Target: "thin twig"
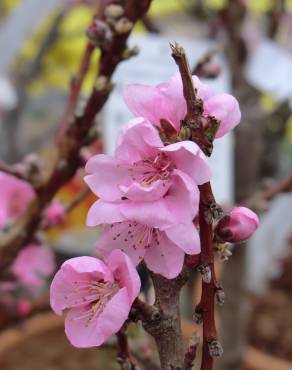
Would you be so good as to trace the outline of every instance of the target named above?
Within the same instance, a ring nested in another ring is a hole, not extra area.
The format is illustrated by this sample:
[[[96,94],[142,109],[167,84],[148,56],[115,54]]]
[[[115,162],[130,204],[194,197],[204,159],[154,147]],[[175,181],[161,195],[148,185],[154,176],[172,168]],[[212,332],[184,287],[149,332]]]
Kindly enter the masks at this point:
[[[122,329],[116,334],[118,345],[119,350],[118,355],[118,361],[121,367],[121,370],[138,370],[137,366],[132,361],[130,352],[129,347],[127,335],[123,329]]]

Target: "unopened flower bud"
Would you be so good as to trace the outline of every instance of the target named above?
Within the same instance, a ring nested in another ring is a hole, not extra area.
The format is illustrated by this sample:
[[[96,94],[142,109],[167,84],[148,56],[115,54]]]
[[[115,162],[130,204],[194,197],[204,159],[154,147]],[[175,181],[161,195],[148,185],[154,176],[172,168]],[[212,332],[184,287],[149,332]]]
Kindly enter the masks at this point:
[[[91,42],[98,46],[103,47],[105,47],[112,39],[112,32],[110,28],[106,22],[99,20],[97,20],[89,26],[86,31],[86,33]]]
[[[129,18],[123,17],[116,22],[114,26],[115,32],[118,34],[124,34],[130,32],[130,31],[133,27],[133,23],[128,19]]]
[[[194,319],[195,324],[199,325],[202,324],[203,320],[203,314],[201,305],[197,305],[195,308],[193,316],[193,321]]]
[[[222,306],[224,304],[225,300],[225,293],[224,291],[221,287],[217,289],[215,293],[215,297],[216,303],[220,306]]]
[[[212,339],[208,341],[208,345],[209,353],[211,357],[221,357],[223,354],[223,349],[219,341],[215,338]]]
[[[201,273],[203,282],[209,284],[211,282],[211,278],[212,276],[210,267],[206,265],[205,267],[205,265],[201,265],[198,267],[198,271]]]
[[[47,222],[49,226],[55,226],[59,225],[63,223],[65,219],[65,209],[63,204],[59,203],[53,203],[47,208],[45,213],[46,221]]]
[[[120,5],[116,4],[109,4],[105,9],[105,16],[107,17],[114,18],[118,18],[122,16],[124,12],[124,8]]]
[[[257,216],[254,212],[249,209],[245,207],[234,207],[230,213],[230,217],[227,222],[225,221],[222,223],[219,222],[216,232],[220,238],[226,241],[231,242],[243,241],[247,239],[255,232],[259,225],[259,220]]]

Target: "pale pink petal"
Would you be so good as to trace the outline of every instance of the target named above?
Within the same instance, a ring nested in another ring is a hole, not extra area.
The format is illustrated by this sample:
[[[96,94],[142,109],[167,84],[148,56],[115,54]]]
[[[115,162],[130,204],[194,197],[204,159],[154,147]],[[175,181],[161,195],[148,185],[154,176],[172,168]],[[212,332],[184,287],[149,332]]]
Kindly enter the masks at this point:
[[[71,309],[67,315],[65,322],[65,332],[72,345],[79,348],[97,347],[103,343],[112,335],[119,331],[119,330],[127,319],[129,313],[130,307],[127,290],[126,288],[123,288],[118,291],[106,305],[102,313],[95,316],[92,320],[88,320],[88,316],[86,314],[90,308],[77,308]]]
[[[124,183],[129,176],[128,169],[126,166],[120,164],[113,158],[103,154],[99,154],[101,155],[96,155],[89,159],[86,165],[85,170],[89,175],[85,176],[84,180],[92,191],[101,198],[106,201],[112,201],[119,200],[122,195],[120,190],[119,185]]]
[[[238,125],[241,119],[241,114],[238,102],[232,95],[224,93],[213,96],[204,102],[204,113],[208,115],[213,116],[221,121],[219,128],[215,137],[219,138],[223,136],[227,133],[237,125]]]
[[[134,265],[138,265],[144,257],[146,243],[143,243],[137,247],[136,239],[139,237],[139,231],[141,228],[141,226],[131,221],[124,221],[126,222],[116,223],[111,225],[105,226],[105,227],[101,235],[97,241],[96,246],[97,250],[103,257],[108,258],[109,255],[113,250],[120,249],[130,257]]]
[[[206,157],[202,151],[196,143],[189,141],[184,141],[168,145],[161,149],[161,151],[165,152],[171,159],[176,166],[180,171],[184,172],[192,178],[196,184],[200,185],[207,182],[211,179],[211,171],[210,166]]]
[[[147,251],[144,257],[146,263],[148,268],[155,273],[159,274],[169,279],[175,278],[181,271],[183,266],[184,258],[184,252],[178,247],[169,239],[166,237],[165,233],[160,233],[159,245],[156,244],[151,246]]]
[[[122,192],[125,197],[131,200],[135,200],[139,201],[140,200],[151,201],[156,200],[164,196],[168,190],[171,185],[171,181],[158,180],[146,186],[141,185],[137,182],[133,182],[130,186],[125,186],[121,185],[120,188]]]
[[[141,286],[141,282],[138,274],[132,262],[128,256],[120,250],[115,250],[109,255],[108,260],[108,266],[113,273],[116,282],[117,280],[120,286],[126,287],[129,297],[129,304],[131,305],[138,295],[140,291]]]
[[[193,84],[197,91],[197,97],[203,100],[204,101],[208,99],[212,96],[213,96],[213,92],[210,86],[204,83],[202,83],[198,77],[194,75],[192,78]]]
[[[113,281],[113,276],[111,272],[103,262],[93,257],[85,257],[78,257],[67,260],[56,274],[52,282],[50,289],[50,303],[53,310],[59,315],[61,315],[63,310],[67,308],[78,307],[84,305],[83,297],[88,294],[86,291],[82,293],[76,289],[80,283],[90,282],[93,280],[100,280]]]
[[[118,204],[114,203],[105,202],[101,200],[98,200],[91,206],[88,212],[87,216],[87,220],[86,222],[87,226],[96,226],[102,224],[109,224],[117,222],[120,222],[125,220],[125,218],[120,211]]]
[[[138,84],[127,85],[123,93],[124,100],[131,112],[136,116],[140,116],[145,118],[157,126],[160,126],[160,118],[168,118],[163,116],[164,112],[160,109],[165,106],[165,98],[155,86],[150,86]]]
[[[175,169],[172,177],[173,182],[166,196],[159,200],[150,202],[136,201],[125,201],[120,204],[120,212],[128,219],[134,220],[140,223],[151,227],[163,229],[174,225],[178,223],[190,223],[198,212],[199,192],[197,187],[189,176]]]
[[[188,224],[179,224],[167,229],[165,229],[165,233],[169,239],[186,253],[191,255],[200,253],[201,248],[200,247],[200,239],[199,234],[196,228],[192,222]]]
[[[148,122],[144,120],[140,121],[130,125],[128,125],[127,129],[122,130],[119,137],[118,142],[115,153],[116,158],[121,162],[131,164],[149,157],[154,156],[158,153],[158,148],[163,147],[163,144],[160,138],[158,131]]]

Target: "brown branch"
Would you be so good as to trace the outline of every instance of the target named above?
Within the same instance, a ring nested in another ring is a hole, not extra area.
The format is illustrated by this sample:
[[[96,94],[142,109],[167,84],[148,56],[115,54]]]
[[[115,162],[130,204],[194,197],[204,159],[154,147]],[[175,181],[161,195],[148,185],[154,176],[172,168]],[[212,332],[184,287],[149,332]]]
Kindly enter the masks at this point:
[[[138,370],[137,366],[132,361],[130,352],[129,347],[127,335],[123,329],[122,329],[116,334],[118,345],[119,350],[117,359],[121,367],[121,370]]]
[[[217,286],[214,267],[213,234],[212,222],[214,218],[218,217],[218,208],[212,192],[211,184],[207,183],[199,186],[200,194],[199,219],[201,246],[201,253],[200,258],[202,274],[202,293],[200,305],[202,314],[203,324],[203,352],[202,357],[201,370],[213,370],[213,357],[218,355],[221,350],[220,346],[217,340],[217,336],[215,324],[215,315],[214,298]],[[202,113],[202,102],[196,98],[196,92],[193,86],[191,74],[184,49],[176,44],[172,49],[172,55],[178,65],[182,78],[184,95],[187,105],[187,115],[184,124],[192,130],[192,140],[196,142],[206,154],[210,154],[209,149],[211,148],[205,146],[206,142],[204,140],[206,136],[201,123]]]
[[[256,209],[258,208],[258,204],[262,201],[269,201],[271,200],[281,193],[292,191],[292,173],[290,173],[286,178],[282,180],[278,183],[273,186],[272,186],[265,190],[259,191],[246,200],[242,202],[247,207]]]
[[[213,75],[207,74],[206,76],[206,69],[207,65],[211,62],[214,56],[218,51],[218,50],[214,48],[209,50],[199,59],[199,60],[194,67],[191,74],[196,75],[201,78],[212,78],[217,77],[217,75]]]
[[[88,100],[83,115],[74,118],[73,122],[67,127],[62,138],[62,144],[58,149],[58,157],[53,168],[37,189],[37,196],[31,203],[26,212],[8,232],[2,232],[0,236],[0,244],[1,256],[0,269],[7,267],[17,253],[19,249],[29,242],[38,228],[41,221],[41,213],[61,187],[69,181],[75,174],[80,165],[80,152],[89,132],[93,125],[94,118],[104,105],[108,97],[111,90],[111,85],[110,80],[113,73],[117,66],[123,59],[128,37],[131,31],[130,29],[123,31],[115,32],[111,41],[106,48],[101,50],[101,56],[99,62],[99,69],[96,83]],[[134,24],[145,14],[149,7],[151,0],[126,0],[124,8],[124,17]]]
[[[199,337],[195,334],[194,334],[190,341],[190,343],[187,351],[185,355],[184,361],[183,368],[182,370],[191,370],[193,369],[195,358],[196,360],[197,351],[199,343]]]

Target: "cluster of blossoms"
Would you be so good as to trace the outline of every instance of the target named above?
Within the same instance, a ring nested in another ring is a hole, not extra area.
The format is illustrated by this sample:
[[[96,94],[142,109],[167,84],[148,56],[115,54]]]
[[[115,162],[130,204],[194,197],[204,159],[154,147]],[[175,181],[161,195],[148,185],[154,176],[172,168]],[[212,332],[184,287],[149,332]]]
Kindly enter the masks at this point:
[[[182,121],[186,115],[187,109],[183,93],[181,77],[177,73],[167,82],[156,86],[130,85],[125,91],[124,98],[129,108],[136,117],[122,129],[118,139],[114,157],[103,155],[92,156],[87,163],[85,181],[98,198],[89,211],[87,221],[88,226],[103,225],[103,232],[97,243],[97,250],[105,262],[93,257],[74,258],[64,263],[54,279],[51,288],[51,305],[57,314],[61,314],[64,309],[70,309],[65,321],[66,334],[73,345],[80,347],[97,346],[119,330],[128,316],[132,303],[139,293],[140,281],[134,266],[144,261],[148,269],[169,279],[175,278],[182,271],[185,255],[199,254],[201,249],[199,233],[195,221],[199,207],[199,186],[211,180],[211,171],[208,161],[203,152],[197,144],[188,140],[182,141],[178,139]],[[216,95],[194,75],[193,82],[197,95],[203,102],[203,126],[209,116],[216,118],[221,123],[215,137],[222,137],[239,123],[241,116],[238,103],[234,97],[225,93]],[[257,229],[258,219],[251,211],[244,209],[234,212],[222,228],[221,234],[228,235],[229,241],[241,240]],[[165,122],[176,132],[177,141],[166,145],[161,138],[160,133]]]

